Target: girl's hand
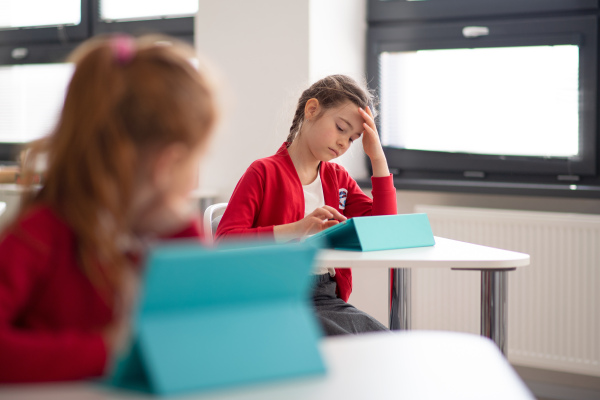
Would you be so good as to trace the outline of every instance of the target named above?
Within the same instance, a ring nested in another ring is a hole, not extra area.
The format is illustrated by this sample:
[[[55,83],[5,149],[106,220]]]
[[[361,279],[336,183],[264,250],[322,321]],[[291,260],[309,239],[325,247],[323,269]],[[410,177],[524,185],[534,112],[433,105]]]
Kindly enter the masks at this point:
[[[366,111],[359,107],[359,114],[363,117],[364,121],[363,125],[364,129],[362,142],[365,153],[370,159],[373,167],[373,176],[378,177],[384,177],[389,175],[389,171],[386,158],[382,148],[373,115],[369,107],[366,107]]]
[[[276,239],[294,239],[317,233],[332,226],[337,224],[341,221],[348,219],[335,209],[329,206],[325,206],[315,209],[313,212],[297,222],[283,225],[274,226],[274,234]]]

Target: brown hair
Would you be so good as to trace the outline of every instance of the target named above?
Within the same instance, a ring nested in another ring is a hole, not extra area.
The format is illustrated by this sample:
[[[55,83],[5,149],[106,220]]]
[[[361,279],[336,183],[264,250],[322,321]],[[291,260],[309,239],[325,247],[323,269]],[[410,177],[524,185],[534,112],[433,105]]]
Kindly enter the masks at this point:
[[[137,173],[157,149],[173,143],[181,143],[188,147],[204,145],[211,132],[217,116],[215,93],[209,76],[203,69],[194,67],[191,62],[195,54],[191,47],[167,37],[147,36],[136,39],[120,35],[91,39],[75,50],[70,59],[75,65],[75,71],[68,87],[63,109],[54,132],[31,148],[31,156],[23,165],[25,178],[33,172],[36,155],[47,154],[47,168],[42,189],[23,201],[22,213],[31,206],[39,203],[49,206],[63,218],[74,232],[77,243],[77,255],[84,272],[96,287],[112,291],[119,289],[122,273],[129,263],[117,239],[131,233],[128,218]]]
[[[376,110],[374,109],[375,97],[369,90],[361,86],[353,79],[345,75],[330,75],[316,82],[303,92],[298,102],[296,110],[290,130],[286,142],[291,144],[301,129],[304,117],[305,106],[308,100],[314,98],[318,100],[320,107],[324,110],[335,107],[346,101],[350,101],[360,107],[364,108],[369,107],[376,117]]]

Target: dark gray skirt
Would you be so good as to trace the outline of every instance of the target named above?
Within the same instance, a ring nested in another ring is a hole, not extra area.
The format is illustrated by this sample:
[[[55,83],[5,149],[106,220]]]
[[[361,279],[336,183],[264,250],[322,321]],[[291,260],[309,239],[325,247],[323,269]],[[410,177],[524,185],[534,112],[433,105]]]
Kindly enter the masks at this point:
[[[379,331],[388,331],[388,328],[371,316],[364,312],[345,302],[336,296],[336,289],[337,285],[335,279],[328,274],[314,275],[313,304],[318,318],[325,334],[329,336]]]

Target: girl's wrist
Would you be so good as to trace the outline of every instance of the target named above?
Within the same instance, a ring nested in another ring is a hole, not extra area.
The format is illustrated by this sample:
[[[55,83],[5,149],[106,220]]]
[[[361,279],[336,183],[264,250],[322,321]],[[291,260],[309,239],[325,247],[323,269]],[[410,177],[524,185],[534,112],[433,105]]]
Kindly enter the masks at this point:
[[[372,164],[375,163],[380,163],[382,162],[387,164],[387,160],[385,156],[386,155],[382,153],[375,156],[369,156],[369,158]]]
[[[297,222],[274,226],[273,231],[275,241],[280,242],[285,242],[300,237],[297,231],[298,221]]]
[[[371,159],[371,163],[373,172],[373,177],[386,177],[390,175],[389,169],[388,167],[387,160],[384,155],[382,158],[376,159]]]

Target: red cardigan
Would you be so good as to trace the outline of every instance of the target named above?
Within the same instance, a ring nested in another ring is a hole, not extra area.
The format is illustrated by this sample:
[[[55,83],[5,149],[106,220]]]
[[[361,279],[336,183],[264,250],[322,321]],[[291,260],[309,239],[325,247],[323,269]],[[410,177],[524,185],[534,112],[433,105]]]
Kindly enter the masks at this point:
[[[292,223],[304,218],[305,206],[303,188],[295,168],[284,143],[275,155],[255,161],[250,166],[237,184],[216,232],[216,236],[220,238],[241,235],[254,238],[261,237],[273,238],[273,226]],[[396,194],[392,176],[371,178],[373,200],[366,196],[342,166],[328,162],[321,162],[320,171],[324,195],[325,204],[334,208],[347,217],[374,215],[389,215],[397,213]],[[352,290],[352,277],[350,269],[336,269],[335,279],[338,286],[338,296],[347,302]]]
[[[76,260],[76,241],[72,230],[48,207],[38,206],[28,212],[5,232],[0,240],[0,383],[13,382],[31,382],[71,380],[100,376],[104,373],[107,361],[107,350],[100,332],[112,319],[112,310],[83,273]],[[199,232],[195,225],[173,237],[200,237]]]

